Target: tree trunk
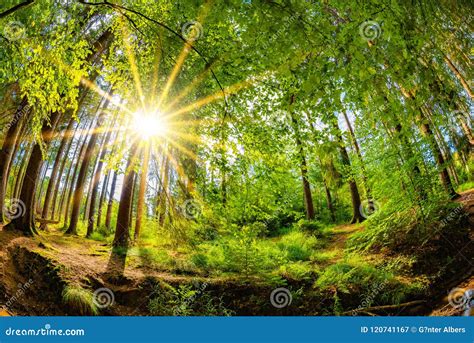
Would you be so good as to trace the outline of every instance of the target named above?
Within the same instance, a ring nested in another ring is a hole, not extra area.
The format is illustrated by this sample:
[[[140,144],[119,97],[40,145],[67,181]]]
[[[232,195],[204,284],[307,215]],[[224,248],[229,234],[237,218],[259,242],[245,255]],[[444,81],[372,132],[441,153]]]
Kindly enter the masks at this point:
[[[25,148],[25,152],[19,166],[16,178],[15,185],[12,195],[12,198],[18,198],[20,193],[22,183],[24,178],[24,174],[26,169],[26,164],[30,157],[32,149],[34,144],[28,143],[27,142],[27,147]]]
[[[311,192],[311,188],[308,177],[308,168],[300,135],[299,128],[299,124],[297,120],[292,111],[291,107],[295,100],[295,96],[292,94],[291,98],[289,111],[291,118],[293,128],[295,135],[295,139],[299,157],[300,161],[300,168],[302,179],[303,188],[304,202],[306,213],[306,217],[308,220],[312,220],[315,218],[315,214],[312,196]]]
[[[167,209],[168,199],[169,173],[169,164],[170,158],[166,155],[166,151],[165,153],[165,163],[163,167],[164,168],[163,179],[162,191],[161,195],[160,208],[159,227],[163,227],[166,215]]]
[[[123,248],[127,248],[129,243],[130,212],[133,202],[133,188],[136,176],[136,173],[134,169],[134,165],[138,150],[138,144],[135,142],[132,146],[124,177],[117,218],[116,230],[113,242],[113,247],[116,248],[120,247]]]
[[[58,176],[61,163],[61,159],[64,151],[69,140],[69,136],[72,129],[74,125],[75,119],[71,118],[63,134],[56,156],[52,169],[45,196],[43,205],[42,214],[42,219],[48,219],[50,206],[53,194],[53,189],[55,188],[56,182]],[[40,228],[44,229],[47,224],[41,224]],[[63,157],[63,162],[65,159]]]
[[[19,202],[24,206],[24,213],[19,216],[14,216],[14,218],[6,228],[20,231],[26,235],[32,235],[37,232],[35,226],[35,195],[41,168],[43,162],[42,157],[42,151],[39,143],[35,143],[26,169],[24,182],[21,190]],[[51,127],[46,120],[44,122],[41,131],[41,137],[46,149],[52,140],[54,129],[60,117],[60,112],[53,112],[50,117]]]
[[[440,179],[443,186],[451,199],[457,198],[459,196],[454,189],[448,171],[445,160],[438,144],[436,140],[429,124],[428,119],[424,114],[422,108],[419,109],[418,119],[422,135],[426,138],[430,146],[438,168],[439,172]]]
[[[68,145],[65,150],[66,151],[63,159],[62,159],[60,167],[58,173],[58,179],[56,183],[55,188],[53,192],[53,196],[51,210],[51,219],[54,220],[55,218],[57,199],[59,192],[60,194],[60,189],[61,181],[64,170],[66,163],[69,159],[69,153],[73,143],[73,138],[79,126],[77,125],[72,135],[68,140]],[[64,187],[66,187],[69,176],[69,170],[64,182]],[[77,151],[76,149],[72,158],[74,158]],[[64,194],[65,189],[62,193]]]
[[[6,133],[0,154],[0,224],[3,223],[4,214],[3,212],[5,201],[7,181],[9,174],[10,164],[13,157],[13,153],[16,145],[23,121],[23,117],[26,117],[31,110],[26,97],[23,98],[14,116]]]
[[[445,56],[445,61],[450,69],[458,79],[468,95],[472,100],[473,96],[472,91],[468,83],[457,68],[452,62],[448,56]]]
[[[348,181],[351,195],[351,199],[353,210],[353,216],[351,221],[351,225],[352,224],[365,221],[365,219],[361,212],[361,206],[362,204],[359,191],[356,183],[353,176],[349,176]],[[339,148],[343,166],[350,172],[351,164],[349,156],[345,146],[341,132],[337,121],[337,117],[335,117],[333,122],[332,122]]]
[[[99,200],[97,215],[97,227],[100,228],[101,224],[102,210],[103,206],[107,193],[108,186],[110,177],[110,169],[106,174],[104,178],[101,190],[101,194]]]
[[[77,225],[79,220],[79,216],[81,201],[83,196],[88,169],[92,158],[94,154],[95,149],[99,134],[99,130],[101,126],[101,121],[99,120],[100,114],[100,106],[97,111],[95,128],[93,130],[84,155],[75,188],[73,198],[72,209],[69,227],[66,231],[66,234],[77,235]],[[110,101],[108,97],[103,104],[103,111],[107,108]]]
[[[139,192],[138,191],[137,209],[136,222],[134,234],[134,240],[137,241],[139,237],[142,223],[142,220],[145,203],[145,195],[147,183],[148,170],[148,166],[150,157],[150,143],[145,141],[145,145],[143,149],[143,161],[140,179]]]
[[[71,181],[69,187],[66,186],[66,191],[65,196],[61,202],[59,208],[59,214],[60,218],[64,215],[64,221],[65,227],[69,217],[69,210],[73,188],[79,169],[80,164],[84,155],[85,149],[87,145],[87,140],[93,124],[95,122],[92,120],[89,125],[89,126],[83,135],[82,139],[79,139],[76,146],[74,155],[71,161],[70,167],[69,167],[67,179],[69,179],[69,173],[73,170]],[[76,154],[79,147],[79,151],[76,158]],[[76,162],[75,164],[71,163],[75,160]],[[64,206],[64,200],[66,200],[65,207]]]
[[[87,232],[86,237],[90,237],[94,231],[96,199],[98,194],[98,188],[101,176],[105,158],[108,150],[108,146],[112,133],[112,129],[114,125],[115,121],[114,119],[107,131],[106,135],[102,144],[102,150],[98,159],[97,167],[94,175],[91,181],[92,185],[92,190],[90,198]]]
[[[108,232],[110,232],[111,226],[111,221],[112,209],[115,191],[117,181],[118,173],[114,169],[113,173],[114,173],[112,180],[112,182],[108,201],[106,214],[106,218],[105,225]]]
[[[368,182],[367,173],[364,160],[361,152],[359,144],[355,135],[355,133],[347,114],[344,109],[343,114],[350,134],[352,145],[353,145],[361,165],[362,175],[363,184],[366,192],[366,197],[369,203],[369,207],[370,206],[372,210],[374,207],[372,194],[371,189]]]

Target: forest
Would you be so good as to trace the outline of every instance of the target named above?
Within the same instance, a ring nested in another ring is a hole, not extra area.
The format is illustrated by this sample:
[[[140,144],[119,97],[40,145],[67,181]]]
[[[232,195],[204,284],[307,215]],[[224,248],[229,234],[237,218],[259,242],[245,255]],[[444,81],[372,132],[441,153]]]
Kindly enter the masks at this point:
[[[474,307],[474,219],[473,48],[474,2],[465,0],[1,0],[0,9],[0,316],[46,315],[181,316],[452,316],[469,315]]]

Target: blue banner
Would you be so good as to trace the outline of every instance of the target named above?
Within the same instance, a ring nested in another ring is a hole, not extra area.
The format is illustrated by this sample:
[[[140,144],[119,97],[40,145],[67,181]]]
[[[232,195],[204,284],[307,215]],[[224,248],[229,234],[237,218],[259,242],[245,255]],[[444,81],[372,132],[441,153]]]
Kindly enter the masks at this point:
[[[0,321],[0,343],[19,342],[86,342],[90,343],[119,342],[152,342],[156,343],[193,342],[219,343],[228,342],[236,343],[271,342],[299,343],[376,342],[413,342],[420,343],[425,342],[434,343],[439,342],[474,343],[474,321],[469,317],[2,317]]]

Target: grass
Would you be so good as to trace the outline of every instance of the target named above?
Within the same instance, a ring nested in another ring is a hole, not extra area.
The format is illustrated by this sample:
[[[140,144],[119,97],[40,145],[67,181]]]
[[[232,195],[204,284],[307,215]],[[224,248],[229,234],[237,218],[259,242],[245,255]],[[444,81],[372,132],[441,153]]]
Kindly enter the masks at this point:
[[[62,295],[63,303],[69,307],[74,314],[81,315],[96,315],[100,312],[93,300],[94,297],[92,292],[81,287],[77,285],[68,285],[63,289]]]
[[[459,185],[457,190],[458,192],[462,192],[473,189],[474,187],[474,181],[469,181],[465,183]]]

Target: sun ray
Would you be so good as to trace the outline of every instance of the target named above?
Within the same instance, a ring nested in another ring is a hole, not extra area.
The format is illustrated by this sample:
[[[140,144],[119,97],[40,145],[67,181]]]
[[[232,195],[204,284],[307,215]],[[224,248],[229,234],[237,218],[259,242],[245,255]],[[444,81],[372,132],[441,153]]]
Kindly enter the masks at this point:
[[[153,75],[151,83],[152,89],[151,87],[150,98],[151,98],[150,102],[151,104],[155,103],[156,97],[156,91],[158,84],[159,75],[161,63],[162,53],[162,49],[161,42],[157,43],[157,52],[155,55],[155,61],[154,66]],[[158,34],[160,37],[160,41],[161,41],[161,31],[159,31]]]
[[[184,63],[188,55],[192,50],[192,46],[193,42],[188,41],[184,43],[183,47],[174,67],[170,74],[161,94],[157,102],[157,108],[160,108],[162,104],[166,102],[167,97],[177,77],[181,71]],[[206,1],[199,14],[198,13],[197,22],[202,25],[210,9],[212,1]]]
[[[182,91],[175,97],[174,97],[173,101],[168,103],[163,107],[163,111],[166,112],[173,108],[174,105],[176,104],[183,98],[190,93],[193,89],[197,87],[197,85],[201,83],[210,72],[213,66],[212,64],[208,67],[202,72]]]
[[[130,35],[128,30],[122,18],[120,21],[121,25],[123,42],[126,50],[126,54],[128,59],[138,95],[142,104],[143,109],[145,106],[145,97],[143,91],[139,73],[136,61],[135,55],[131,47],[129,39],[130,39]]]
[[[223,92],[220,91],[213,94],[197,100],[190,104],[167,115],[167,119],[169,119],[179,115],[185,114],[202,107],[208,104],[223,98],[224,96]],[[241,90],[250,87],[255,84],[261,81],[260,78],[251,78],[250,80],[246,80],[223,89],[226,96],[236,93]]]

